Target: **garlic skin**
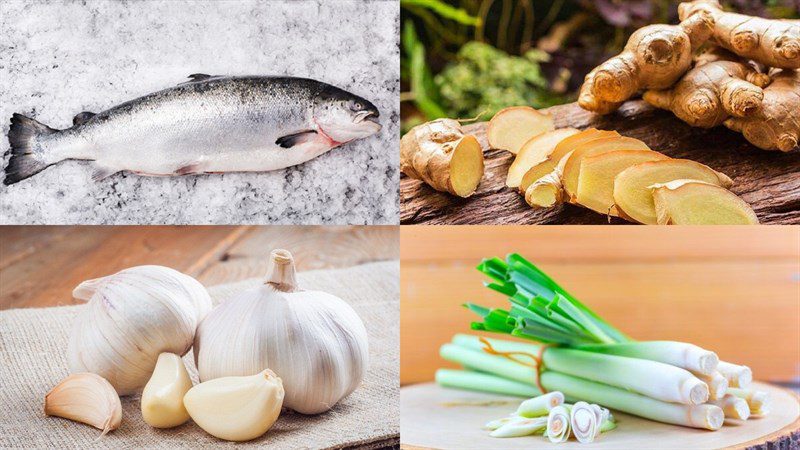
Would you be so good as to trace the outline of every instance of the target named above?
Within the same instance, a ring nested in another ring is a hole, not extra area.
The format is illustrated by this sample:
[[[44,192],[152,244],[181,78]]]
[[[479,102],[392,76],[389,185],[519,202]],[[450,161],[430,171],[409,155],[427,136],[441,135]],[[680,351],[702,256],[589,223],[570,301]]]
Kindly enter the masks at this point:
[[[45,404],[44,411],[47,416],[56,416],[87,424],[102,430],[101,436],[120,427],[122,416],[121,402],[117,393],[107,380],[93,373],[77,373],[69,376],[56,385],[45,397]]]
[[[74,321],[67,352],[69,368],[72,373],[92,372],[106,379],[121,396],[135,393],[146,384],[155,367],[159,354],[166,352],[184,355],[191,347],[197,326],[211,309],[211,300],[203,285],[191,277],[169,268],[160,266],[136,266],[105,277],[83,282],[72,292],[75,298],[89,301],[87,305]]]
[[[232,441],[245,441],[255,439],[270,429],[279,416],[284,398],[284,391],[281,379],[268,369],[258,374],[246,377],[223,377],[196,385],[183,397],[184,404],[195,423],[208,433],[221,439]]]
[[[158,358],[153,374],[143,390],[141,401],[141,410],[144,421],[155,428],[170,428],[178,426],[188,421],[190,417],[183,403],[184,395],[193,387],[192,382],[181,357],[172,353],[161,353]]]
[[[328,410],[358,387],[366,373],[368,362],[368,346],[366,329],[355,311],[340,298],[324,292],[302,290],[297,284],[292,256],[287,250],[274,250],[271,255],[271,263],[265,283],[257,288],[246,291],[220,304],[202,322],[195,337],[194,352],[201,382],[227,376],[247,376],[269,368],[283,379],[286,395],[283,406],[304,414],[317,414]]]

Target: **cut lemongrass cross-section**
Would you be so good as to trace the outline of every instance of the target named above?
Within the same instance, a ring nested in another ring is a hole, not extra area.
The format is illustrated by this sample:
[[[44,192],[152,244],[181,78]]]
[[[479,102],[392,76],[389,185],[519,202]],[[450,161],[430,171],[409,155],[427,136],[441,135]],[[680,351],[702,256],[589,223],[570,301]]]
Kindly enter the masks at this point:
[[[729,381],[729,387],[740,388],[745,389],[749,388],[752,382],[752,372],[750,368],[746,366],[733,364],[728,362],[720,361],[717,371]]]
[[[548,415],[549,411],[553,408],[564,403],[564,396],[561,392],[555,391],[536,397],[532,398],[521,403],[516,411],[516,415],[528,418],[540,417]]]

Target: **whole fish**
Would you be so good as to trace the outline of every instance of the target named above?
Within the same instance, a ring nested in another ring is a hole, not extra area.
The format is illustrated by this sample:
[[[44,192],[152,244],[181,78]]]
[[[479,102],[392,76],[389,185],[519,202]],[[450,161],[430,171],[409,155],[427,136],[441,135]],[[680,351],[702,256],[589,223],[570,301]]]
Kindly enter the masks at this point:
[[[380,130],[378,109],[367,100],[338,88],[315,80],[289,77],[231,77],[193,74],[188,82],[126,102],[100,113],[82,112],[73,118],[73,128],[56,130],[20,114],[13,115],[8,136],[11,147],[11,158],[5,170],[4,184],[8,185],[24,180],[61,161],[70,159],[94,161],[93,179],[99,180],[120,171],[130,171],[141,175],[164,176],[217,172],[270,171],[300,164],[344,143],[369,136]]]

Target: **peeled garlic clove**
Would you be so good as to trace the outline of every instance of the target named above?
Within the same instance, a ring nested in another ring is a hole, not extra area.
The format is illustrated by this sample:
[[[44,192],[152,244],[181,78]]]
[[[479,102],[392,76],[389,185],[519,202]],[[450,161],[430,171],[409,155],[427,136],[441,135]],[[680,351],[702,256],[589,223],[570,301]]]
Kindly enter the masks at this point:
[[[122,409],[120,399],[117,393],[108,381],[94,373],[79,373],[68,376],[52,389],[45,397],[45,414],[49,416],[56,416],[87,424],[102,430],[101,436],[112,430],[116,429],[120,426],[122,415]]]
[[[272,426],[279,416],[284,397],[282,381],[271,370],[266,370],[256,375],[243,377],[224,377],[198,384],[189,390],[183,400],[188,413],[197,425],[210,434],[221,439],[232,441],[247,441],[261,436]]]
[[[184,396],[192,387],[192,382],[180,356],[172,353],[160,353],[153,374],[144,389],[141,400],[141,410],[144,421],[155,428],[171,428],[185,423],[190,417],[183,403]]]

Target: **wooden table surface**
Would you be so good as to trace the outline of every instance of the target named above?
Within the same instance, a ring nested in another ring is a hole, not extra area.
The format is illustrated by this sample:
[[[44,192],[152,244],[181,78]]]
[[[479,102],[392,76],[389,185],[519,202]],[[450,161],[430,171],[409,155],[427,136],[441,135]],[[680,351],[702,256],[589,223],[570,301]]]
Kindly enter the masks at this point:
[[[574,103],[552,107],[544,110],[552,114],[557,128],[567,127],[617,130],[620,134],[640,139],[653,149],[673,158],[690,159],[707,165],[730,176],[734,182],[732,190],[752,206],[762,224],[800,224],[800,150],[787,153],[765,151],[754,147],[738,134],[723,127],[708,130],[690,127],[668,112],[652,108],[640,100],[626,102],[618,112],[605,116],[599,116],[583,110]],[[515,156],[508,151],[489,149],[485,133],[486,122],[465,126],[465,131],[476,136],[484,148],[485,162],[485,175],[475,194],[471,198],[464,199],[436,191],[422,182],[403,175],[400,182],[401,209],[400,224],[607,224],[609,218],[593,211],[573,205],[563,205],[552,209],[530,208],[517,190],[507,188],[505,184],[508,169]],[[628,224],[623,219],[613,218],[611,222],[617,224]]]
[[[464,226],[401,227],[401,384],[431,381],[437,367],[452,367],[438,356],[438,348],[456,333],[470,333],[470,322],[478,317],[460,305],[468,301],[490,307],[508,307],[507,298],[482,286],[488,278],[474,268],[482,258],[517,252],[534,262],[576,297],[630,336],[644,340],[674,340],[691,342],[717,352],[721,359],[750,365],[757,379],[789,383],[800,379],[800,227],[589,227],[583,226],[529,227]]]
[[[165,265],[193,276],[207,286],[261,276],[265,273],[268,253],[275,248],[285,248],[293,253],[299,271],[350,266],[373,261],[397,259],[399,255],[399,234],[397,226],[355,226],[349,227],[319,226],[298,227],[286,226],[122,226],[116,227],[94,226],[7,226],[0,228],[0,309],[65,305],[78,303],[71,296],[72,289],[84,280],[111,274],[128,267],[146,264]]]

